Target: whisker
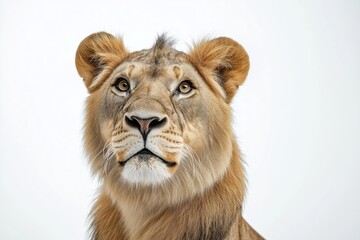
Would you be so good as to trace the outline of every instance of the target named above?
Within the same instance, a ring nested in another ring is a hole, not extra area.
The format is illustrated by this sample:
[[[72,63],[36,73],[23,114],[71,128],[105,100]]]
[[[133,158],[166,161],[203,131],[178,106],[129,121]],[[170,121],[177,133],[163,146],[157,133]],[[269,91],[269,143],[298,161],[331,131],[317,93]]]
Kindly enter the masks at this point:
[[[108,139],[104,145],[105,146],[101,149],[103,150],[101,150],[94,156],[95,160],[101,153],[103,153],[108,146],[111,142],[110,143],[111,139],[112,138]]]
[[[108,150],[106,154],[106,158],[104,159],[105,161],[104,172],[106,176],[107,176],[110,171],[111,167],[112,158],[115,156],[116,152],[116,147],[115,149],[112,145]]]
[[[196,162],[200,161],[199,160],[199,158],[196,152],[188,145],[184,143],[184,146],[183,150],[185,150],[180,152],[183,154],[189,159],[188,164],[190,165],[187,165],[191,168],[193,176],[195,177],[196,175]]]
[[[109,166],[110,165],[109,162],[110,162],[109,158],[111,155],[113,151],[112,143],[110,140],[109,144],[106,145],[106,152],[104,148],[103,155],[103,159],[105,163],[104,166],[104,171],[105,175],[107,175]]]

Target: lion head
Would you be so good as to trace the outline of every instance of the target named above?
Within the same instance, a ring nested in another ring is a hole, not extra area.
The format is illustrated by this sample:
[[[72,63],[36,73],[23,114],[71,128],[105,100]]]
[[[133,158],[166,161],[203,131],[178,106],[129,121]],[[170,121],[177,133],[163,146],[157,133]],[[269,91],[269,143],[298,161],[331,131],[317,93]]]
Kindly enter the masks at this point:
[[[243,83],[247,75],[249,67],[248,55],[240,44],[229,38],[218,38],[201,42],[188,53],[181,52],[173,48],[173,42],[163,35],[159,36],[152,48],[131,53],[126,50],[122,40],[104,32],[100,32],[89,36],[82,41],[76,53],[76,67],[90,94],[87,100],[85,131],[85,147],[89,157],[93,171],[104,181],[109,193],[122,197],[145,199],[150,202],[153,196],[157,203],[168,202],[178,202],[205,191],[221,178],[228,169],[236,146],[231,127],[231,110],[229,105],[239,85]]]

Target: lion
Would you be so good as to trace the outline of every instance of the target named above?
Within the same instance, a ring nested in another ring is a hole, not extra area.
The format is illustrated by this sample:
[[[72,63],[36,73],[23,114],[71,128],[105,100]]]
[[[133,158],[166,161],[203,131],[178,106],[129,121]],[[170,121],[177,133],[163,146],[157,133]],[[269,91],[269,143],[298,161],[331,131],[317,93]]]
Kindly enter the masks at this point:
[[[91,239],[104,240],[120,239],[133,240],[150,240],[245,239],[264,239],[242,218],[242,207],[245,191],[245,176],[242,158],[231,127],[231,112],[230,103],[238,87],[245,81],[249,68],[249,58],[243,47],[234,40],[224,37],[204,40],[196,45],[187,53],[175,49],[173,40],[164,34],[159,36],[153,46],[149,49],[132,52],[127,52],[122,39],[105,32],[99,32],[86,37],[80,44],[76,53],[76,67],[89,93],[86,103],[86,115],[84,129],[84,145],[93,173],[100,178],[99,194],[90,213],[91,222],[89,234]]]

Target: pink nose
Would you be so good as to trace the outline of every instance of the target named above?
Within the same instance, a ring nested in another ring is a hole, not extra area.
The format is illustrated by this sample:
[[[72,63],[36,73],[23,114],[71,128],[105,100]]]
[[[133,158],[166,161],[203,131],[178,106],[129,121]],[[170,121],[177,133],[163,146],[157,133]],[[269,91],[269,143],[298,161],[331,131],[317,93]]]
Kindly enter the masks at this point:
[[[136,116],[131,116],[130,118],[126,116],[125,119],[126,123],[130,126],[138,129],[142,135],[145,141],[147,136],[151,130],[155,128],[159,128],[165,125],[166,121],[167,121],[166,117],[160,120],[158,117],[152,117],[144,119]]]

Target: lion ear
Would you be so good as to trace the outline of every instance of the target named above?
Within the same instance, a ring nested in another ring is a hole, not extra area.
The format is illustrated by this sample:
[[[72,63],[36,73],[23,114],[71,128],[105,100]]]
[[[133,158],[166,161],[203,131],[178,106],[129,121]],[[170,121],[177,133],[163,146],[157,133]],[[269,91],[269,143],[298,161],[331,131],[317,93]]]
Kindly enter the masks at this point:
[[[78,73],[82,77],[87,88],[90,93],[94,91],[99,88],[106,78],[108,78],[115,66],[119,64],[128,54],[125,48],[122,40],[117,38],[112,35],[105,32],[98,32],[90,35],[83,40],[80,44],[77,50],[75,62]]]
[[[245,80],[248,73],[250,64],[248,55],[242,46],[231,38],[222,37],[214,39],[208,41],[204,41],[195,46],[189,54],[190,60],[200,71],[204,71],[211,74],[215,80],[225,90],[226,96],[226,101],[229,103],[235,94],[237,89]]]

